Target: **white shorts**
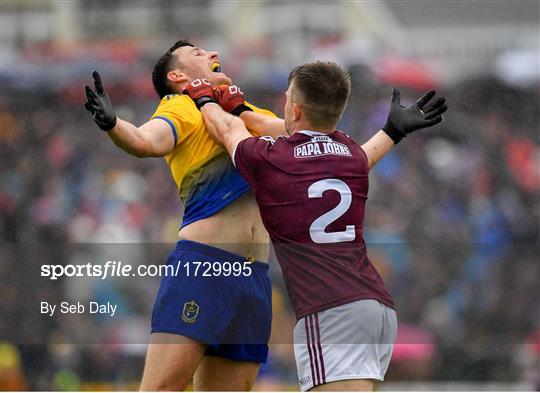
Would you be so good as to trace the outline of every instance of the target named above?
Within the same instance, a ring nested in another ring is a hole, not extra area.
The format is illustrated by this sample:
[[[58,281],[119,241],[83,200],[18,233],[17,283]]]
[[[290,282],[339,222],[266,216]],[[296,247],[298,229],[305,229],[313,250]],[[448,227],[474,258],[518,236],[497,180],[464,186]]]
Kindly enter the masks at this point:
[[[353,379],[370,379],[382,381],[389,365],[397,332],[397,320],[395,311],[379,302],[371,299],[362,299],[307,316],[299,320],[294,329],[294,350],[300,387],[303,392],[315,386],[333,381]]]

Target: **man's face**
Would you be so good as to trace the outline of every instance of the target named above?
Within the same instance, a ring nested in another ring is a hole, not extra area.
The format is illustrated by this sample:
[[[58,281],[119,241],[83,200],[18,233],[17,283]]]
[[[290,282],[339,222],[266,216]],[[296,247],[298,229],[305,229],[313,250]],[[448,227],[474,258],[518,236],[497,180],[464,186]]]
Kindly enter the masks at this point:
[[[188,79],[188,83],[196,79],[203,78],[209,81],[212,85],[217,86],[225,84],[230,86],[232,83],[231,79],[221,72],[216,72],[216,67],[220,66],[220,61],[218,52],[212,51],[206,51],[197,47],[184,46],[175,50],[173,53],[179,65],[179,71]]]

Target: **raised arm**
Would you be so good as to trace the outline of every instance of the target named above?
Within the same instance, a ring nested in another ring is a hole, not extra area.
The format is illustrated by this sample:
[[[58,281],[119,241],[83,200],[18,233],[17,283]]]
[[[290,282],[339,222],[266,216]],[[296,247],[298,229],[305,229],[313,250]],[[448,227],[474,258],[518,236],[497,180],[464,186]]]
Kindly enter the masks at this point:
[[[250,107],[245,104],[243,92],[238,86],[220,86],[214,90],[214,97],[219,104],[225,111],[241,118],[244,122],[246,127],[260,136],[272,136],[275,140],[279,136],[287,135],[283,119],[277,118],[260,113],[254,112]]]
[[[241,141],[252,136],[247,129],[244,123],[241,119],[226,112],[216,103],[208,103],[201,108],[201,111],[207,130],[213,138],[223,145],[232,157],[236,146]]]
[[[280,136],[286,136],[287,134],[285,128],[284,120],[280,118],[276,118],[266,115],[252,111],[245,111],[240,114],[240,117],[243,121],[248,129],[253,131],[258,135],[263,136],[265,135],[273,137],[275,139]]]
[[[383,129],[362,145],[368,159],[370,169],[385,155],[390,151],[392,147],[396,144],[408,134],[420,129],[432,126],[439,123],[443,120],[442,114],[447,110],[444,97],[440,97],[429,105],[429,101],[437,94],[432,90],[427,92],[414,103],[404,108],[400,103],[400,91],[393,89],[392,101],[387,121]]]
[[[95,92],[89,86],[85,86],[85,91],[87,99],[85,107],[94,117],[94,119],[99,128],[106,132],[113,142],[129,154],[139,157],[161,157],[173,150],[175,144],[174,137],[170,130],[170,126],[164,121],[160,119],[154,119],[138,127],[127,121],[120,119],[115,115],[111,101],[103,86],[100,75],[97,71],[93,71],[92,74],[94,81]]]
[[[361,146],[365,153],[367,157],[369,166],[370,169],[375,166],[378,161],[383,157],[393,148],[395,144],[393,140],[389,137],[387,133],[382,130],[377,133],[365,143]]]

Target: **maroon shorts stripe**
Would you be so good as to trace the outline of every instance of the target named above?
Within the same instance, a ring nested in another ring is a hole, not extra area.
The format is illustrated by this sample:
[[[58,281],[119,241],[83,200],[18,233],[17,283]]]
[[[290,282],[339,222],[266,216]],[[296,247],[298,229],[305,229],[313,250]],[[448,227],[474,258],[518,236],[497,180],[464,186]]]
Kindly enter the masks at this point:
[[[321,365],[322,383],[326,383],[325,369],[322,350],[320,335],[320,331],[319,324],[318,314],[315,314],[316,337],[316,338],[319,355],[320,365]]]
[[[309,324],[311,336],[310,344],[312,348],[314,356],[314,359],[316,374],[317,379],[315,385],[317,385],[321,384],[321,378],[320,374],[318,357],[316,343],[314,324],[314,320],[313,315],[308,316],[309,320]]]
[[[308,325],[308,317],[306,317],[305,319],[304,317],[306,333],[307,344],[309,355],[310,364],[312,380],[314,385],[315,385],[315,374],[313,364],[313,356],[311,347],[310,342],[310,335]]]

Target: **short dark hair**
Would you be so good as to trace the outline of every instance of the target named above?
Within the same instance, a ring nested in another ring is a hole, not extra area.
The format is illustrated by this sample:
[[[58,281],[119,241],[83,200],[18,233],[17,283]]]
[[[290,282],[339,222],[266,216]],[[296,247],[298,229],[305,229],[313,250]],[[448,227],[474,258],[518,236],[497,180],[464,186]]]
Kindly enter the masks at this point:
[[[177,41],[170,47],[164,55],[163,54],[154,66],[152,74],[152,80],[154,88],[158,96],[162,98],[167,95],[176,93],[172,87],[171,87],[167,77],[168,72],[175,66],[174,61],[173,52],[177,49],[184,46],[194,46],[190,40],[185,39]]]
[[[350,74],[337,64],[333,62],[325,61],[316,61],[318,62],[308,63],[294,68],[289,75],[289,86],[294,82],[294,92],[291,92],[293,100],[299,100],[303,107],[303,110],[309,123],[314,127],[327,128],[332,128],[336,126],[342,115],[348,99],[351,87]]]

